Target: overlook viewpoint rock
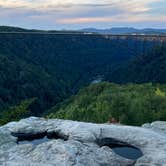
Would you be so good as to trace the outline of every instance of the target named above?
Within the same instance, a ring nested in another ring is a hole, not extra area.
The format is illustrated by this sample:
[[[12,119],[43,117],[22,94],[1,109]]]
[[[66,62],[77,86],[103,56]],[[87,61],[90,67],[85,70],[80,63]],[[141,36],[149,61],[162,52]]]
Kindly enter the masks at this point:
[[[31,117],[27,119],[23,119],[18,122],[11,122],[4,126],[0,127],[0,165],[11,166],[127,166],[131,165],[142,166],[166,166],[166,122],[157,121],[150,124],[145,124],[141,127],[137,127],[109,124],[96,124],[55,119],[48,119]],[[139,150],[143,154],[136,159],[124,158],[116,153],[112,148],[117,146],[120,147],[132,147]]]

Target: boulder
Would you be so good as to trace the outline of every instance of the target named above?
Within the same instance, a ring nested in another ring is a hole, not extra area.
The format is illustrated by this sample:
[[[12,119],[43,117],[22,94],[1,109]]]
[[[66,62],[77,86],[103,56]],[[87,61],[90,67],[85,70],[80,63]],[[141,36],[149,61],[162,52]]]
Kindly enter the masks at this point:
[[[131,165],[142,166],[153,166],[158,165],[162,166],[166,165],[166,122],[154,122],[151,124],[147,124],[142,127],[136,127],[111,124],[96,124],[72,121],[68,120],[50,119],[31,117],[30,118],[21,120],[18,122],[11,122],[4,126],[0,127],[0,165],[11,166],[127,166]],[[110,146],[123,146],[125,145],[136,148],[142,152],[142,156],[135,160],[125,158],[117,154]],[[39,139],[38,143],[32,141]],[[49,138],[40,142],[45,137]]]

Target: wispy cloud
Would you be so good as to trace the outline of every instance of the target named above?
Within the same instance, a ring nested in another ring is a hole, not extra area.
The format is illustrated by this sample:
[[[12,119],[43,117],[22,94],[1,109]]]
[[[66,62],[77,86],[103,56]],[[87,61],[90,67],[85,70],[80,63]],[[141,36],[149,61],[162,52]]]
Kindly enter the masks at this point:
[[[124,22],[132,22],[130,23],[137,22],[141,22],[145,21],[148,22],[155,21],[166,22],[166,16],[158,17],[151,17],[151,18],[143,16],[136,16],[138,17],[132,16],[118,16],[114,17],[89,17],[75,18],[61,19],[56,22],[58,22],[64,24],[74,24],[72,23],[77,24],[81,23],[102,22],[119,22],[119,21],[123,23]]]
[[[145,11],[149,10],[148,4],[152,3],[153,2],[159,2],[160,0],[119,0],[105,0],[101,1],[97,0],[76,0],[63,0],[63,2],[60,0],[5,0],[5,3],[4,0],[0,0],[0,6],[4,8],[23,8],[28,9],[45,10],[49,10],[53,8],[66,8],[79,7],[77,6],[84,7],[111,7],[134,11],[134,9],[137,11]]]
[[[138,22],[152,22],[156,24],[163,22],[164,27],[166,13],[164,7],[164,5],[166,9],[166,0],[101,0],[62,0],[64,1],[58,0],[0,0],[0,24],[5,24],[5,23],[9,24],[14,22],[19,25],[31,26],[42,25],[47,24],[48,27],[52,28],[53,26],[62,27],[66,27],[70,24],[79,24],[80,26],[87,25],[94,25],[98,26],[102,23],[106,23],[104,25],[110,26],[110,22],[116,24],[125,23],[132,24]],[[156,10],[154,9],[160,6],[160,10]]]

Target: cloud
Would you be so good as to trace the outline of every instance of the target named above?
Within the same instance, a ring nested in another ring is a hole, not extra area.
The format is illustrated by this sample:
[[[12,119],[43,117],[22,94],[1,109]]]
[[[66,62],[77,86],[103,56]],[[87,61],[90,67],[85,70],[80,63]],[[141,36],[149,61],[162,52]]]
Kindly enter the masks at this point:
[[[123,22],[121,23],[128,22],[132,22],[130,23],[137,22],[145,22],[143,21],[149,22],[154,21],[154,22],[158,21],[162,22],[166,22],[166,16],[158,17],[151,17],[151,18],[143,16],[136,16],[138,17],[132,16],[119,16],[115,17],[89,17],[75,18],[61,19],[56,22],[58,22],[64,24],[74,24],[72,23],[77,24],[87,23],[102,22],[100,23],[105,22],[105,23],[108,22]]]
[[[83,17],[81,18],[76,18],[62,19],[61,19],[56,22],[67,24],[71,24],[76,23],[74,24],[79,23],[84,23],[99,22],[103,22],[114,21],[114,18],[109,18],[97,17],[93,18],[95,17]]]
[[[6,0],[4,3],[4,0],[0,0],[0,6],[4,8],[22,8],[26,9],[45,10],[50,10],[60,8],[67,9],[65,8],[84,7],[103,7],[118,8],[130,11],[140,11],[140,12],[149,10],[148,4],[152,3],[153,2],[158,2],[159,0],[117,0],[105,0],[101,1],[97,0],[76,0],[63,0],[63,2],[60,0]]]
[[[165,17],[166,13],[164,7],[166,7],[166,0],[101,0],[56,0],[4,0],[0,0],[0,24],[14,22],[19,25],[29,25],[31,26],[42,25],[46,24],[52,26],[64,26],[64,25],[68,26],[72,24],[85,25],[89,24],[90,25],[99,25],[102,23],[109,23],[106,25],[110,25],[110,23],[124,23],[145,22],[154,22],[154,25],[165,21]],[[160,10],[156,10],[154,9],[160,6]],[[24,23],[26,22],[31,24]]]

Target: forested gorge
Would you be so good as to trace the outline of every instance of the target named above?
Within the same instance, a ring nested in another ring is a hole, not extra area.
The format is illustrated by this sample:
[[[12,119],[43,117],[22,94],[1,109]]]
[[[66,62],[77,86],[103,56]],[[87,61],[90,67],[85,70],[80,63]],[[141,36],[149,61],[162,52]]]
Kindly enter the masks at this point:
[[[122,38],[109,39],[102,35],[64,34],[44,34],[0,33],[0,119],[0,123],[3,124],[11,120],[17,120],[24,117],[32,115],[39,116],[46,115],[48,111],[49,113],[51,108],[60,103],[61,103],[72,95],[76,94],[80,88],[86,86],[96,78],[100,76],[103,80],[118,83],[124,83],[131,82],[136,83],[151,82],[166,83],[165,77],[166,71],[165,69],[166,57],[165,43],[157,40],[142,40],[130,38],[120,39]]]

